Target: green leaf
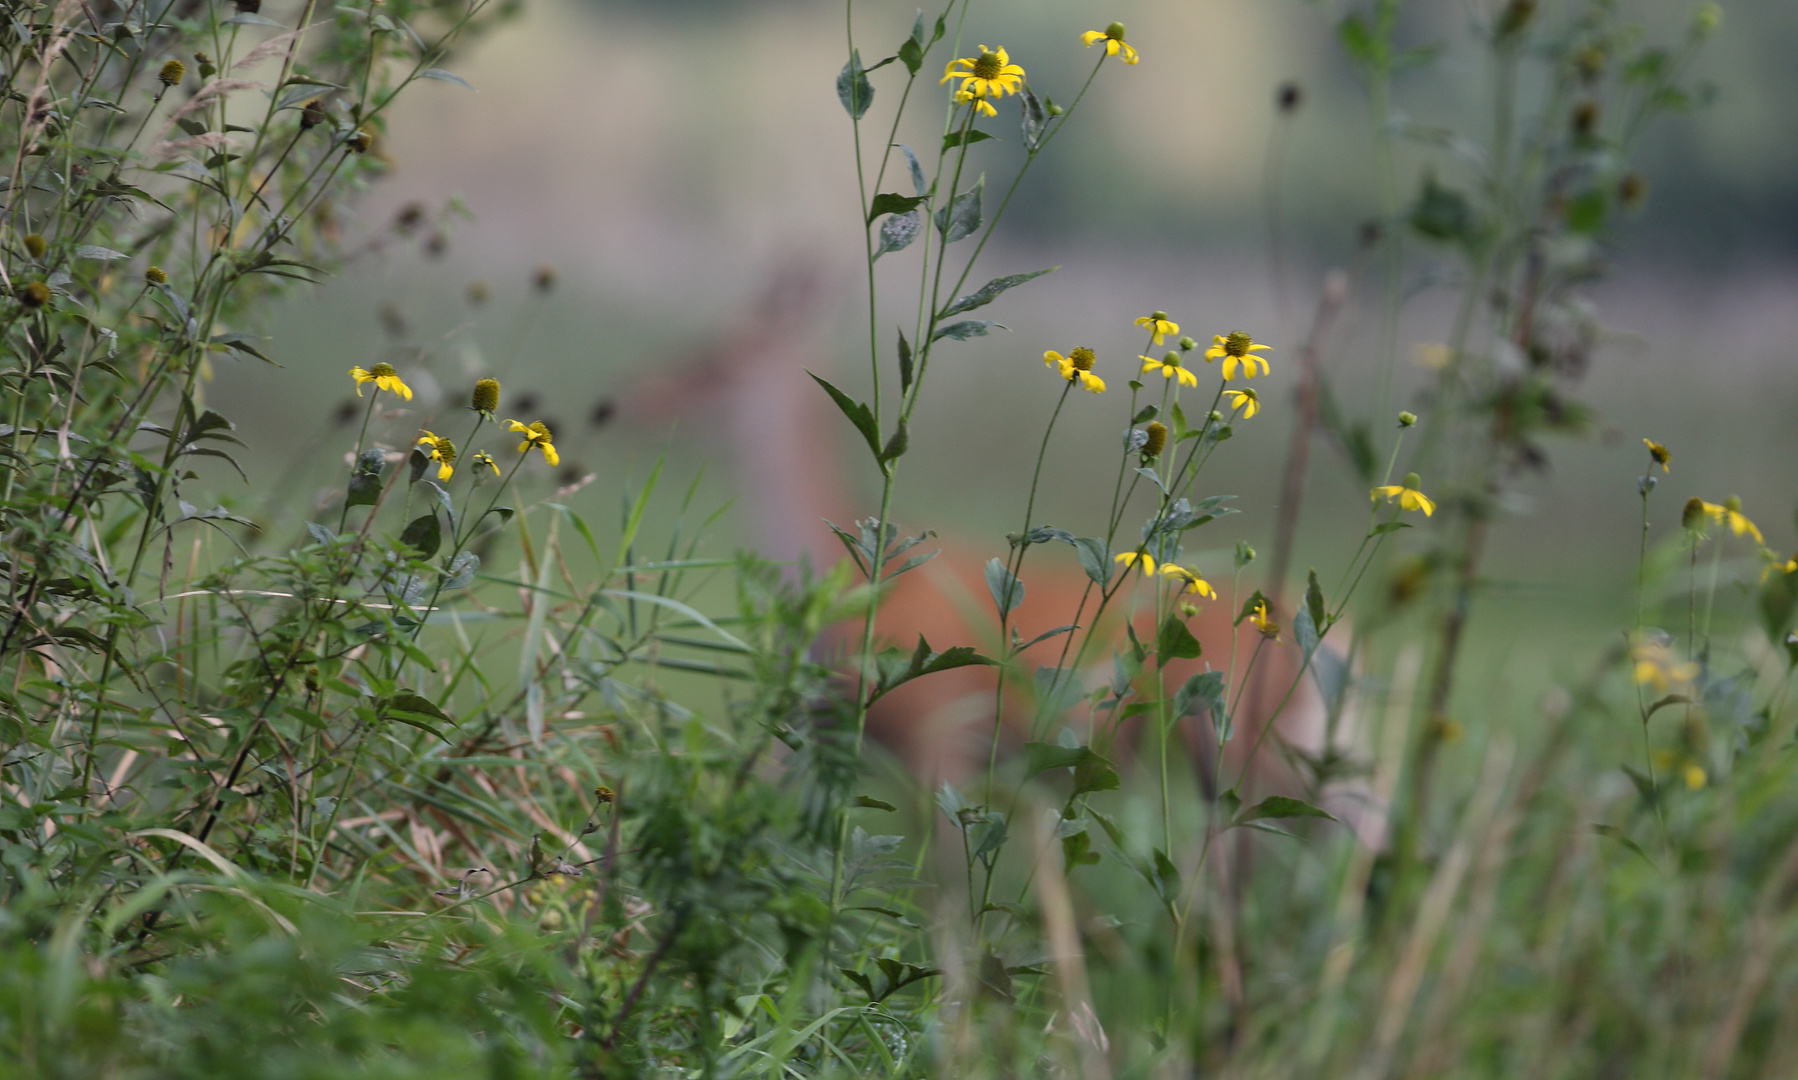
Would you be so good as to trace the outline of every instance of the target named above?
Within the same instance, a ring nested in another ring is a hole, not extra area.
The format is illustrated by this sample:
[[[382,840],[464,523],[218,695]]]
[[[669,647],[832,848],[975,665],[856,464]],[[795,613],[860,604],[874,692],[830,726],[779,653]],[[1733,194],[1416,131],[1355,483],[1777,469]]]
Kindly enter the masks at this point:
[[[953,243],[979,230],[982,220],[982,196],[985,178],[983,173],[971,189],[955,196],[949,206],[938,210],[935,215],[936,226],[943,235],[945,244]]]
[[[1156,648],[1158,667],[1165,667],[1170,660],[1197,658],[1202,654],[1202,647],[1185,623],[1176,613],[1168,616],[1159,629]]]
[[[446,70],[438,68],[429,68],[418,73],[418,77],[451,83],[475,92],[476,88],[464,78]]]
[[[1060,267],[1051,267],[1043,270],[995,278],[975,292],[957,299],[939,313],[939,319],[979,308],[991,302],[1001,293],[1009,289],[1054,271]]]
[[[455,725],[456,720],[428,699],[414,691],[403,689],[389,700],[386,707],[420,715]]]
[[[912,350],[901,328],[898,332],[898,343],[897,352],[902,392],[909,390],[913,376],[913,357]]]
[[[865,115],[873,100],[874,93],[859,56],[859,50],[852,50],[851,57],[842,69],[836,81],[837,94],[841,103],[852,119],[859,120]]]
[[[362,505],[375,505],[379,500],[383,486],[379,474],[363,473],[356,473],[349,479],[346,498],[346,507]]]
[[[908,168],[914,187],[915,193],[920,196],[926,195],[928,191],[926,180],[921,164],[914,151],[907,144],[896,144],[908,162]]]
[[[857,807],[882,810],[888,812],[896,812],[898,808],[894,805],[888,802],[865,795],[859,795],[854,802]]]
[[[401,543],[417,550],[419,559],[428,559],[436,553],[441,544],[441,525],[434,510],[415,519],[406,526],[399,538]]]
[[[1238,626],[1256,612],[1259,607],[1267,603],[1267,599],[1258,588],[1247,599],[1233,622],[1233,626]],[[1270,606],[1270,616],[1273,614]]]
[[[1426,172],[1419,195],[1410,212],[1410,223],[1417,232],[1429,238],[1444,241],[1470,242],[1476,238],[1479,228],[1474,208],[1466,196],[1459,191],[1439,184],[1433,172]]]
[[[894,460],[904,455],[907,451],[909,440],[909,430],[907,422],[902,416],[894,433],[879,455],[879,461],[884,462]]]
[[[887,253],[902,250],[910,245],[922,231],[922,217],[916,210],[890,216],[881,225],[879,232],[879,243],[873,255],[875,260]]]
[[[1158,410],[1156,406],[1152,405],[1146,405],[1132,418],[1131,425],[1141,424],[1147,421],[1152,420],[1158,415]]]
[[[989,320],[963,320],[938,328],[932,335],[932,341],[948,338],[956,340],[966,340],[973,337],[986,336],[992,327],[1009,330],[1005,325]]]
[[[876,659],[878,676],[875,687],[870,697],[870,703],[899,686],[925,675],[961,667],[994,664],[993,660],[978,653],[974,648],[967,646],[954,647],[939,653],[932,651],[926,639],[920,634],[917,647],[908,657],[897,648],[884,650]]]
[[[1328,627],[1327,605],[1316,572],[1313,567],[1309,572],[1305,601],[1314,626],[1321,630]]]
[[[905,196],[894,193],[879,193],[872,201],[867,217],[870,223],[876,218],[884,214],[901,214],[913,209],[925,200],[923,195]]]
[[[1337,820],[1328,812],[1294,798],[1283,796],[1270,796],[1261,802],[1239,813],[1233,821],[1232,825],[1242,825],[1255,821],[1267,819],[1285,819],[1310,817]]]
[[[79,258],[103,261],[125,260],[131,258],[127,254],[107,248],[95,245],[79,245],[74,250],[74,255]]]
[[[445,569],[446,579],[443,586],[447,591],[462,588],[472,583],[481,565],[480,557],[475,552],[465,551],[456,555]]]
[[[1084,830],[1061,838],[1066,868],[1069,872],[1080,866],[1095,864],[1102,860],[1098,852],[1091,851],[1091,840],[1089,834]]]
[[[961,131],[952,132],[944,137],[942,148],[944,152],[958,146],[969,145],[996,138],[989,133],[976,129],[968,129],[965,133]]]
[[[844,414],[862,435],[877,461],[881,459],[882,448],[879,439],[879,434],[870,407],[854,400],[826,380],[808,371],[809,375],[826,391]]]
[[[1030,778],[1050,769],[1075,768],[1090,762],[1109,764],[1104,758],[1086,746],[1067,747],[1057,744],[1041,742],[1026,742],[1025,747],[1025,778]]]
[[[919,10],[910,37],[897,49],[897,55],[910,74],[915,76],[921,68],[925,50],[928,46],[925,36],[926,33],[922,10]]]
[[[995,557],[986,564],[985,578],[1000,615],[1002,619],[1023,602],[1025,594],[1024,585],[1005,564]]]
[[[1108,547],[1103,539],[1093,538],[1076,538],[1074,541],[1077,557],[1090,580],[1103,587],[1107,584],[1113,565]]]
[[[1158,848],[1153,850],[1153,883],[1157,893],[1166,905],[1172,906],[1177,900],[1181,891],[1181,876],[1178,870],[1163,851]]]

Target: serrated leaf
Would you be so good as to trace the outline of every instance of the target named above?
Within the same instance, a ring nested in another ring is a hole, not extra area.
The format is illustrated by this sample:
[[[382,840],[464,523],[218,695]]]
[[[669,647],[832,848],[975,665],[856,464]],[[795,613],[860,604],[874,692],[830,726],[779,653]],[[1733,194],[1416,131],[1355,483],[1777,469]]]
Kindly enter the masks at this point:
[[[1060,267],[1052,267],[1042,270],[995,278],[975,292],[958,298],[939,314],[939,319],[979,308],[991,302],[1004,291],[1054,271]]]
[[[419,72],[418,77],[445,82],[460,86],[469,90],[478,92],[474,86],[462,77],[446,70],[438,68],[430,68]]]

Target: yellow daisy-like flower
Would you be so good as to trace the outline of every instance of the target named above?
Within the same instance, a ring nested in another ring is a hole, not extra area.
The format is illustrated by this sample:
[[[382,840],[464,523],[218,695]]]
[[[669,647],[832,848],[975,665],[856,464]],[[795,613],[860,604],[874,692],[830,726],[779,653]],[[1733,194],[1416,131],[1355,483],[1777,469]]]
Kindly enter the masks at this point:
[[[1180,355],[1175,352],[1168,352],[1163,358],[1158,360],[1147,356],[1138,356],[1143,362],[1143,373],[1159,372],[1164,378],[1177,378],[1180,384],[1196,387],[1198,381],[1195,373],[1183,367],[1180,362]]]
[[[1214,335],[1213,345],[1204,353],[1207,361],[1220,357],[1225,358],[1221,368],[1224,380],[1234,379],[1238,364],[1242,366],[1245,378],[1254,378],[1258,364],[1262,374],[1268,374],[1269,368],[1266,358],[1253,355],[1255,351],[1270,349],[1265,345],[1256,343],[1247,332],[1237,331],[1227,335]]]
[[[1661,466],[1664,473],[1670,472],[1670,466],[1671,452],[1667,447],[1647,438],[1642,439],[1651,455],[1652,462]]]
[[[1006,50],[1002,47],[991,52],[982,44],[979,57],[953,59],[946,66],[942,84],[958,78],[962,80],[957,89],[958,99],[960,94],[968,94],[970,99],[990,99],[1003,97],[1006,93],[1019,93],[1026,73],[1022,67],[1011,63]],[[987,105],[984,111],[992,113],[991,105]]]
[[[559,456],[553,445],[552,431],[541,421],[534,421],[527,425],[516,420],[508,420],[509,430],[523,434],[524,439],[517,448],[522,454],[533,448],[539,449],[547,463],[552,466],[559,465]]]
[[[392,365],[385,363],[378,363],[371,369],[364,369],[360,366],[354,367],[349,372],[356,382],[358,396],[362,396],[362,385],[373,381],[378,390],[385,390],[399,395],[408,401],[412,399],[412,391],[398,375]]]
[[[1635,681],[1641,685],[1652,685],[1659,695],[1678,689],[1688,689],[1701,670],[1697,662],[1679,661],[1665,644],[1654,640],[1641,640],[1632,648],[1631,656]]]
[[[442,481],[448,481],[453,474],[453,467],[457,457],[457,449],[453,441],[445,437],[440,437],[427,430],[423,430],[417,446],[430,448],[428,459],[439,462],[438,479]]]
[[[1763,558],[1767,559],[1768,563],[1764,568],[1760,579],[1763,583],[1770,577],[1776,574],[1787,575],[1798,573],[1798,552],[1782,563],[1774,553],[1763,550]]]
[[[1169,563],[1161,565],[1160,572],[1163,576],[1178,578],[1184,585],[1183,592],[1196,594],[1208,598],[1216,599],[1216,593],[1213,587],[1196,573],[1178,565]]]
[[[1096,358],[1092,349],[1083,346],[1072,349],[1067,357],[1053,350],[1045,351],[1043,358],[1046,365],[1057,370],[1062,377],[1070,382],[1077,381],[1095,394],[1104,392],[1106,387],[1102,379],[1090,373]]]
[[[1127,570],[1133,566],[1139,566],[1145,575],[1155,574],[1156,564],[1152,556],[1144,552],[1128,552],[1114,556],[1114,561],[1124,566]]]
[[[1740,536],[1746,533],[1752,536],[1756,543],[1764,546],[1764,538],[1758,527],[1741,512],[1741,503],[1738,496],[1732,495],[1722,505],[1703,503],[1704,512],[1715,521],[1727,524],[1735,536]]]
[[[1258,603],[1255,611],[1248,620],[1264,638],[1278,641],[1280,632],[1280,626],[1270,618],[1265,600]]]
[[[1416,473],[1406,474],[1402,485],[1384,485],[1373,488],[1371,494],[1372,500],[1376,502],[1383,497],[1390,500],[1396,497],[1402,510],[1408,511],[1421,510],[1428,516],[1432,516],[1436,504],[1419,490],[1420,479]]]
[[[971,91],[957,91],[953,99],[956,104],[965,104],[973,101],[976,113],[988,116],[997,116],[997,109],[983,96]]]
[[[1080,36],[1083,43],[1087,48],[1103,39],[1107,56],[1122,56],[1123,62],[1128,65],[1136,65],[1140,58],[1138,52],[1125,41],[1125,26],[1120,22],[1111,22],[1104,31],[1087,31]]]
[[[1166,336],[1179,334],[1180,329],[1179,325],[1169,320],[1167,313],[1163,311],[1156,311],[1147,316],[1139,317],[1134,321],[1136,325],[1148,330],[1152,335],[1152,344],[1159,346],[1163,344]]]
[[[502,475],[496,461],[486,451],[480,451],[472,455],[471,461],[474,467],[478,470],[483,467],[490,468],[495,476]]]
[[[1241,410],[1243,419],[1251,418],[1260,411],[1259,394],[1250,386],[1242,390],[1225,390],[1224,395],[1230,399],[1232,411]]]

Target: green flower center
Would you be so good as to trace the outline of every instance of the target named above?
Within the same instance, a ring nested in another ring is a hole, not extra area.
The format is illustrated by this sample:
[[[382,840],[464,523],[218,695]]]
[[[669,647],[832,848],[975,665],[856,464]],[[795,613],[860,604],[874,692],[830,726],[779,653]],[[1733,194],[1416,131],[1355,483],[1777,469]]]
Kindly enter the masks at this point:
[[[979,80],[992,80],[998,77],[1003,66],[1001,58],[998,53],[984,52],[973,62],[973,75]]]
[[[1239,331],[1230,333],[1225,340],[1224,347],[1226,353],[1230,356],[1238,358],[1245,357],[1254,343],[1252,337],[1244,332]]]
[[[1096,359],[1095,353],[1088,347],[1077,347],[1071,351],[1068,358],[1071,365],[1076,371],[1084,372],[1091,371]]]
[[[375,364],[370,370],[370,374],[378,378],[391,377],[395,375],[396,371],[392,365],[383,362]]]

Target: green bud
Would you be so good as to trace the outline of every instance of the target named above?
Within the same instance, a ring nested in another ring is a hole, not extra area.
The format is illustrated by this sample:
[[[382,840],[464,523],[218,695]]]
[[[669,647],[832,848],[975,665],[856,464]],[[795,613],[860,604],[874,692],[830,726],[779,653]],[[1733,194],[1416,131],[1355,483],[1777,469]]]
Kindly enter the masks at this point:
[[[1183,335],[1178,340],[1178,346],[1183,351],[1190,351],[1197,347],[1197,343],[1192,337]]]
[[[1415,425],[1418,419],[1416,415],[1408,411],[1401,411],[1398,415],[1398,424],[1400,428],[1408,428]]]

